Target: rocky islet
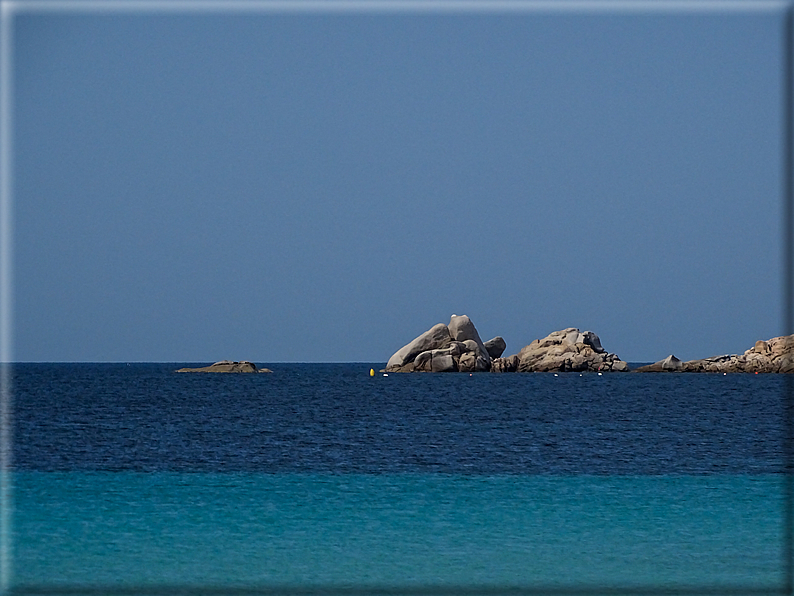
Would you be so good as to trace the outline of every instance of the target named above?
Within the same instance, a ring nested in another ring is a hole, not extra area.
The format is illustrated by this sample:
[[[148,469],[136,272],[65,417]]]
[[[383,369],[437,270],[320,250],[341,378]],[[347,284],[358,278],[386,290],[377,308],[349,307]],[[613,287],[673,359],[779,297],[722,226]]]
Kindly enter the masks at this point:
[[[448,326],[440,322],[404,346],[390,358],[383,372],[566,372],[605,371],[624,372],[629,370],[628,364],[614,354],[608,353],[601,345],[600,338],[593,332],[570,328],[553,332],[544,338],[534,340],[517,354],[502,358],[506,345],[504,339],[500,335],[484,343],[468,315],[453,315]]]
[[[515,354],[505,357],[506,342],[500,335],[484,342],[469,316],[452,314],[449,324],[438,323],[397,351],[389,360],[383,372],[490,372],[495,373],[518,372],[629,372],[629,365],[615,354],[607,352],[595,332],[569,328],[553,332],[541,339],[536,339]],[[728,354],[683,362],[672,354],[658,362],[637,368],[630,372],[780,373],[794,373],[794,334],[758,341],[742,354]],[[179,369],[175,372],[238,373],[271,373],[270,369],[258,367],[250,361],[223,360],[204,367]]]
[[[259,368],[253,363],[249,361],[239,361],[223,360],[205,367],[191,368],[182,368],[175,371],[181,373],[187,372],[210,373],[271,373],[272,371],[266,368]]]
[[[794,373],[794,335],[790,335],[757,341],[753,347],[747,350],[742,354],[729,354],[682,362],[673,355],[650,365],[637,368],[635,372],[696,372],[729,373]]]

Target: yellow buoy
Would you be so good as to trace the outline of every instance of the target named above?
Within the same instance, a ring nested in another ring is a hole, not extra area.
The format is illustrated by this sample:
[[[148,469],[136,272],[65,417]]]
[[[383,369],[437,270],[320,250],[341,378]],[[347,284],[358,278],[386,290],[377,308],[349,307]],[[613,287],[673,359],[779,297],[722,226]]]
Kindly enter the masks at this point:
[[[375,374],[374,369],[370,369],[370,376],[373,377],[374,377]]]

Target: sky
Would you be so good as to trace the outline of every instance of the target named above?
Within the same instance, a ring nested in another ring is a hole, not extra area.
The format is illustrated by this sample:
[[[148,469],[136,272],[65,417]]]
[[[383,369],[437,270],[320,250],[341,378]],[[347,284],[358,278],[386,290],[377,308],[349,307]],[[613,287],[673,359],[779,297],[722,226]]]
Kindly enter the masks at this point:
[[[13,361],[210,362],[225,359],[271,362],[382,362],[419,334],[454,314],[468,314],[485,340],[500,334],[507,342],[506,356],[558,329],[573,327],[597,332],[605,349],[630,362],[651,362],[673,354],[684,360],[745,351],[757,340],[782,335],[782,10],[726,11],[374,11],[26,11],[24,2],[13,17]]]

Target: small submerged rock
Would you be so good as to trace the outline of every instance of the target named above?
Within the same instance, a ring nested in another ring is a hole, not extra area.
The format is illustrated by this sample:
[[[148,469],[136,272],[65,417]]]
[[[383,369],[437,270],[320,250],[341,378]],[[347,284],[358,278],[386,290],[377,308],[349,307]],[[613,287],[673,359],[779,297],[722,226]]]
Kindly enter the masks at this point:
[[[271,373],[272,371],[266,368],[259,368],[253,363],[249,361],[236,361],[224,360],[205,367],[195,368],[182,368],[175,371],[180,373],[187,372],[225,373]]]

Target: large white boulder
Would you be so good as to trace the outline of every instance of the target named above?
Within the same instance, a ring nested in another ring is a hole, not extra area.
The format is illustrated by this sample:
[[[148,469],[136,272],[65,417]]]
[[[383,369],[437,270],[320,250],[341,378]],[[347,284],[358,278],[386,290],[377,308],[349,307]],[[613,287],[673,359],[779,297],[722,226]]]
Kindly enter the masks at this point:
[[[489,371],[491,358],[473,323],[471,321],[468,316],[464,315],[459,316],[453,314],[450,320],[449,326],[449,332],[452,339],[464,343],[468,340],[475,342],[480,351],[480,355],[487,361]]]
[[[489,355],[493,359],[497,359],[501,357],[504,352],[506,348],[506,342],[502,337],[498,336],[485,342],[484,345]]]
[[[386,371],[397,369],[413,361],[420,353],[444,347],[450,344],[451,340],[449,329],[446,324],[440,323],[420,335],[397,351],[388,361]]]

